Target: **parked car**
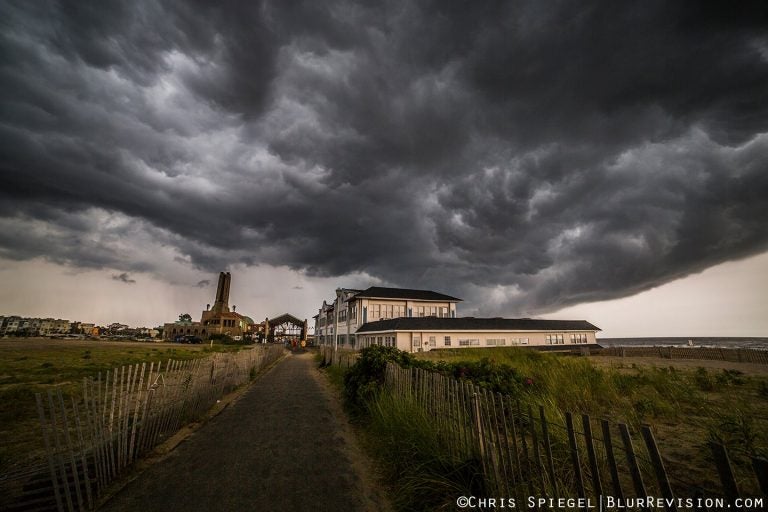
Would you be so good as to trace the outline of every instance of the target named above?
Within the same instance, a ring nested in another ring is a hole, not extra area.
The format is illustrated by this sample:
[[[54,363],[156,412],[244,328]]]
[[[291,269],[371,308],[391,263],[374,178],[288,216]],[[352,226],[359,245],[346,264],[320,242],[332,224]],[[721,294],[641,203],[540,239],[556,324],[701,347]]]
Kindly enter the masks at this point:
[[[190,335],[179,335],[174,338],[174,342],[178,343],[193,344],[199,344],[204,341],[199,337]]]

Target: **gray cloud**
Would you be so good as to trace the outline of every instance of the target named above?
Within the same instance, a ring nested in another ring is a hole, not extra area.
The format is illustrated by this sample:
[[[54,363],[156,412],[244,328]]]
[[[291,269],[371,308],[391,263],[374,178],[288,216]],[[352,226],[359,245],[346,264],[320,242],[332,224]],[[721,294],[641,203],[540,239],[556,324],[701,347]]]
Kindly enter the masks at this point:
[[[210,280],[200,280],[195,286],[200,288],[204,288],[209,286],[210,284]]]
[[[544,5],[538,2],[388,2],[384,5],[339,1],[329,3],[269,2],[216,6],[208,3],[105,2],[82,6],[52,1],[47,4],[5,2],[0,8],[0,82],[5,93],[0,100],[0,256],[17,260],[42,256],[72,266],[163,273],[143,249],[162,247],[168,257],[214,273],[235,263],[287,265],[312,275],[337,276],[362,271],[388,284],[430,287],[461,296],[487,314],[533,314],[584,301],[620,297],[768,248],[768,147],[768,15],[760,2],[742,3],[737,11],[701,3],[696,8],[647,1],[641,9],[613,2]]]

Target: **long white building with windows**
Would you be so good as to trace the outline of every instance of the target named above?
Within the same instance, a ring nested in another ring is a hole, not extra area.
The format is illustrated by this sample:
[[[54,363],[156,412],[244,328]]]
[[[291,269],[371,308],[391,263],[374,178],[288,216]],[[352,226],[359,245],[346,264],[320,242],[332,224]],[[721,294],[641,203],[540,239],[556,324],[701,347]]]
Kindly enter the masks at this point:
[[[365,290],[337,288],[335,300],[323,304],[315,318],[315,340],[317,344],[346,349],[358,349],[375,344],[396,347],[403,351],[418,352],[441,348],[469,348],[511,346],[547,347],[552,349],[596,344],[596,333],[599,328],[584,320],[557,320],[461,317],[457,315],[457,305],[460,299],[432,291],[378,287],[372,287]]]

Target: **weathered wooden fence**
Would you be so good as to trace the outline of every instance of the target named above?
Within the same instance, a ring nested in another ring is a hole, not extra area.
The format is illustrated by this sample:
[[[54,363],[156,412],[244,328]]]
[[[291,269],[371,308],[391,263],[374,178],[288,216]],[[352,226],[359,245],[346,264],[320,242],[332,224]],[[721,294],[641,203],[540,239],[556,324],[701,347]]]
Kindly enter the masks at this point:
[[[385,387],[401,399],[414,401],[435,421],[446,448],[456,460],[476,460],[483,477],[486,495],[524,498],[528,496],[587,498],[597,508],[600,496],[611,496],[617,499],[652,496],[661,498],[713,496],[713,489],[697,487],[700,483],[687,481],[685,477],[675,479],[669,475],[651,429],[645,425],[636,433],[627,424],[564,413],[561,417],[551,409],[548,418],[543,406],[535,410],[530,406],[524,408],[512,397],[490,392],[471,383],[415,368],[404,369],[391,363],[387,367]],[[740,482],[735,478],[726,450],[720,445],[711,445],[714,468],[722,483],[721,497],[732,500],[740,495]],[[768,460],[752,458],[756,481],[748,490],[768,495]],[[674,503],[666,510],[676,510]]]
[[[236,353],[218,353],[206,358],[183,361],[168,360],[164,363],[142,363],[123,367],[84,379],[79,396],[64,396],[59,387],[37,395],[37,406],[47,459],[29,464],[25,469],[0,478],[0,493],[4,510],[33,511],[76,511],[93,510],[105,489],[139,458],[170,437],[185,425],[201,418],[221,397],[253,378],[257,372],[278,360],[284,353],[283,347],[269,346],[243,350]]]
[[[671,359],[695,359],[768,364],[768,351],[764,350],[706,347],[660,347],[608,347],[598,350],[593,350],[591,355],[598,355],[628,357],[657,357]]]
[[[340,366],[346,368],[353,366],[359,356],[359,352],[350,350],[334,350],[333,347],[326,346],[322,346],[319,348],[322,359],[322,363],[324,366],[331,365]]]

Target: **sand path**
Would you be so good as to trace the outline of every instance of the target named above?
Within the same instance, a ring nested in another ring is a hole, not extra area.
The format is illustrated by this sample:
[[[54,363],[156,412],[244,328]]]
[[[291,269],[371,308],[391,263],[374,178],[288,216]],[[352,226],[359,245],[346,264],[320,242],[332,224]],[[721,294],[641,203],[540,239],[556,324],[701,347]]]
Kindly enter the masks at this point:
[[[386,510],[390,507],[372,482],[369,464],[357,446],[337,398],[317,369],[311,353],[288,357],[254,383],[241,398],[200,428],[165,458],[145,471],[119,492],[100,509],[104,511],[241,511],[248,510],[279,511],[363,511]]]

